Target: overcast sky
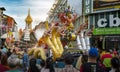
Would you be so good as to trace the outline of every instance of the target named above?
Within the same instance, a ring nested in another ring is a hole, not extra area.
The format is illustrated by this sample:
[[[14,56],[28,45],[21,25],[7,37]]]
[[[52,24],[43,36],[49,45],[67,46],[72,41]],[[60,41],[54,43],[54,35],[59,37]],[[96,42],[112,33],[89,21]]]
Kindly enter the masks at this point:
[[[33,17],[33,21],[32,25],[33,27],[39,23],[41,21],[45,21],[47,16],[48,11],[49,11],[52,6],[54,2],[54,0],[0,0],[0,7],[5,7],[6,11],[3,13],[10,16],[14,18],[18,25],[16,25],[20,28],[25,28],[25,19],[28,14],[28,10],[30,7],[31,15],[32,19]]]

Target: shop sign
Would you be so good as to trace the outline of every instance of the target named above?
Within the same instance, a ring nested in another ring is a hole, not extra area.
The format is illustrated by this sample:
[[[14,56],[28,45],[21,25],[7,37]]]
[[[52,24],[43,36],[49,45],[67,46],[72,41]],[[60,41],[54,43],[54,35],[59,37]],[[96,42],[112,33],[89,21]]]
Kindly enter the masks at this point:
[[[109,21],[108,23],[108,19],[104,18],[99,19],[97,22],[97,26],[100,27],[106,27],[107,26],[112,27],[116,27],[120,26],[120,18],[118,17],[114,17],[113,15],[109,15]]]
[[[92,12],[92,0],[83,0],[84,2],[84,14],[88,14]]]
[[[108,35],[115,34],[120,34],[120,27],[116,27],[118,28],[95,28],[93,31],[93,35],[107,35],[110,34]]]
[[[108,10],[108,11],[111,10],[120,9],[120,0],[94,0],[92,1],[93,3],[93,12],[99,11]]]

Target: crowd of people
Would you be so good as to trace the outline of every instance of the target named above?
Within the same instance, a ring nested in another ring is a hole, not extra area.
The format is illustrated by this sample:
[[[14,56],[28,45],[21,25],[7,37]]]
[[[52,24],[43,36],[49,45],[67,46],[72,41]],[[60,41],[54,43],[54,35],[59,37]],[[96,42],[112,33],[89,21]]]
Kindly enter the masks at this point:
[[[9,49],[4,46],[2,48],[1,46],[0,53],[0,72],[120,72],[120,60],[119,60],[120,58],[119,53],[116,51],[112,51],[108,49],[104,50],[101,51],[96,48],[92,48],[88,51],[83,52],[83,54],[82,54],[78,57],[74,57],[73,55],[69,53],[65,53],[61,58],[54,60],[53,61],[52,57],[50,57],[48,56],[46,60],[41,59],[41,57],[39,56],[36,58],[32,57],[34,56],[29,56],[27,53],[27,49],[23,49],[24,52],[21,58],[20,58],[15,49]]]

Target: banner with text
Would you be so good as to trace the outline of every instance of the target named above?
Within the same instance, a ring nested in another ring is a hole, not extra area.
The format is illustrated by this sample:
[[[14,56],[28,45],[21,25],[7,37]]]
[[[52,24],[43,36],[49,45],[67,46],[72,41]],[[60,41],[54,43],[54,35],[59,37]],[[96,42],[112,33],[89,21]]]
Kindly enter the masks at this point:
[[[93,11],[92,6],[92,0],[83,0],[84,4],[84,9],[83,7],[84,11],[84,14],[88,14],[92,13],[92,9]]]
[[[110,34],[108,35],[115,34],[120,34],[120,28],[118,27],[116,28],[95,28],[93,31],[93,35],[107,35]]]
[[[93,11],[97,11],[106,10],[111,10],[120,9],[120,0],[95,0],[91,1],[93,2]]]

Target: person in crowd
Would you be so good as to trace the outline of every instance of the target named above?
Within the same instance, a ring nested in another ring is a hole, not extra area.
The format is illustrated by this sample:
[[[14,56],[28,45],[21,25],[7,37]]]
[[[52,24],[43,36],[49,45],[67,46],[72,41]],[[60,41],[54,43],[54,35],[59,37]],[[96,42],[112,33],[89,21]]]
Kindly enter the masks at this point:
[[[117,50],[118,56],[119,59],[120,57],[120,49]]]
[[[99,64],[98,62],[97,64],[98,51],[96,48],[91,48],[89,51],[88,60],[89,61],[83,64],[82,65],[81,69],[82,67],[82,71],[79,72],[105,72],[105,71]]]
[[[81,54],[78,58],[76,65],[76,69],[80,70],[80,67],[82,63],[82,61],[81,63],[82,56]]]
[[[77,61],[78,58],[76,57],[74,57],[74,61],[72,65],[74,66],[72,67],[76,67]]]
[[[41,67],[40,72],[44,72],[45,68],[45,60],[41,60],[41,64],[40,62]],[[49,72],[49,71],[48,70],[48,72]]]
[[[120,61],[117,57],[113,57],[111,60],[111,64],[112,68],[111,68],[110,72],[120,72]]]
[[[1,65],[1,60],[2,52],[0,50],[0,63]]]
[[[3,54],[7,53],[8,49],[4,46],[3,46],[2,50],[1,50]]]
[[[1,56],[1,61],[0,68],[0,72],[4,72],[10,69],[7,63],[8,63],[7,60],[7,54],[6,56],[5,54]]]
[[[3,50],[3,46],[2,45],[0,50],[2,54],[4,54]]]
[[[41,63],[41,68],[40,72],[50,72],[50,66],[47,60],[46,61],[42,60]]]
[[[36,63],[40,65],[41,61],[41,56],[39,55],[36,60]]]
[[[12,55],[8,58],[7,62],[8,60],[8,64],[10,68],[11,69],[5,72],[24,72],[22,70],[18,69],[18,66],[20,62],[20,60],[13,55]]]
[[[46,60],[46,65],[48,69],[49,67],[50,71],[51,72],[55,72],[54,66],[55,68],[53,58],[52,57],[48,57]]]
[[[66,65],[65,66],[61,71],[62,72],[80,72],[75,68],[74,68],[72,64],[73,64],[74,60],[74,58],[70,53],[66,53],[68,54],[65,54],[64,59],[64,61]]]
[[[86,62],[87,62],[88,58],[88,56],[86,52],[84,54],[80,55],[77,61],[76,66],[77,69],[80,70],[81,65]]]
[[[8,57],[12,54],[11,49],[8,49],[7,55]]]
[[[118,57],[118,51],[117,53],[116,49],[114,49],[113,52],[114,57]]]
[[[81,61],[82,63],[80,67],[80,72],[83,72],[82,68],[83,70],[82,65],[86,63],[87,63],[88,59],[88,55],[82,55]]]
[[[23,67],[24,71],[27,71],[28,69],[29,62],[29,58],[27,53],[27,49],[24,49],[24,52],[22,60],[23,58]]]
[[[101,49],[101,51],[99,51],[100,55],[100,60],[103,54],[104,55],[106,53],[105,49]]]
[[[19,63],[17,65],[17,69],[21,71],[22,72],[24,72],[22,65],[22,61],[23,60],[19,59]]]
[[[109,49],[106,49],[105,55],[104,53],[101,57],[101,61],[103,65],[104,64],[105,67],[107,72],[109,72],[111,68],[111,63],[110,63],[113,56],[109,51]]]
[[[41,61],[41,56],[39,54],[38,57],[36,59],[36,65],[40,70],[41,66],[40,66],[42,59]]]
[[[17,58],[16,50],[14,49],[13,48],[12,53],[11,55]]]
[[[40,71],[36,65],[36,60],[37,59],[34,58],[30,59],[30,65],[28,71],[29,72],[40,72]]]
[[[63,58],[58,58],[55,63],[55,72],[60,72],[62,69],[63,68],[65,67],[65,62],[64,64]]]

